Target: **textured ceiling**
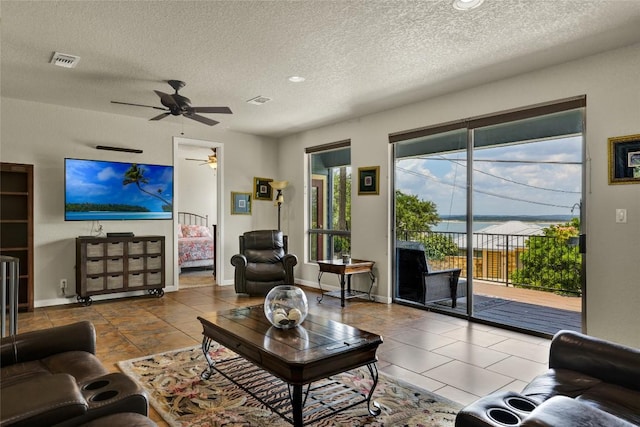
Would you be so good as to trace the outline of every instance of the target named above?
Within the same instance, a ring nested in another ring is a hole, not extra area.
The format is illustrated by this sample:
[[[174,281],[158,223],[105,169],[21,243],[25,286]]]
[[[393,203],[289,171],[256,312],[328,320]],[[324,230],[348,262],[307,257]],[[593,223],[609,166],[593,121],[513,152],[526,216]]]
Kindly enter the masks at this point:
[[[138,117],[143,121],[158,114],[154,109],[110,104],[111,100],[161,106],[154,89],[172,93],[165,80],[178,79],[188,83],[180,92],[191,99],[193,106],[230,106],[233,116],[204,114],[221,122],[218,127],[239,132],[276,137],[390,108],[610,49],[640,42],[640,0],[487,0],[477,9],[460,13],[451,6],[451,0],[411,1],[10,1],[0,1],[1,29],[1,96]],[[54,51],[77,55],[82,57],[76,69],[58,68],[48,63]],[[260,95],[274,99],[263,106],[248,105],[245,101]],[[291,75],[303,75],[307,81],[295,85],[286,80]],[[170,117],[164,121],[179,123],[182,118]]]

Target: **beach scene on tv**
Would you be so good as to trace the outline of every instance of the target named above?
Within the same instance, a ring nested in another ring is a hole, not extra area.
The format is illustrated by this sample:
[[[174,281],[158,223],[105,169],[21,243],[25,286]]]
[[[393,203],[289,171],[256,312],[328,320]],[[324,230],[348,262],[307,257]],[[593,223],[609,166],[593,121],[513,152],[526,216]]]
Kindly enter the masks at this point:
[[[173,167],[169,166],[77,159],[65,159],[65,220],[97,220],[172,219],[173,205]]]

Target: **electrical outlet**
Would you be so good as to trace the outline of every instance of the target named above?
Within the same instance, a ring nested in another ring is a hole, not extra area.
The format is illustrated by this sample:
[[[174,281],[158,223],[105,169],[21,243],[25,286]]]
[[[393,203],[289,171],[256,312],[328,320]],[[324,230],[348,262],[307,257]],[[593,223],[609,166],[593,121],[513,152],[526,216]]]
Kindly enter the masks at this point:
[[[67,287],[67,279],[61,279],[60,282],[60,289],[64,291]]]

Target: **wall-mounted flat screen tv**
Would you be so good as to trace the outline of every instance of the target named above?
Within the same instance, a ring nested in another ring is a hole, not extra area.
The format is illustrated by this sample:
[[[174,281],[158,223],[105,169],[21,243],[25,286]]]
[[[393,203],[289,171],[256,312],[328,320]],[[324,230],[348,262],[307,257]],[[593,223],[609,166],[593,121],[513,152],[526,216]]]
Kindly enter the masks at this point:
[[[172,219],[173,209],[173,166],[65,158],[65,221],[84,220],[133,220]]]

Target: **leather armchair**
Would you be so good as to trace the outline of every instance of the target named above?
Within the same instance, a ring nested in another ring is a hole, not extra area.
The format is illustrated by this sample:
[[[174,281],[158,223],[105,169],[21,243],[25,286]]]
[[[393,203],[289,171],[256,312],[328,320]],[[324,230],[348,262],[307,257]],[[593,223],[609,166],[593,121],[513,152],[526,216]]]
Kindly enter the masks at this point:
[[[231,257],[231,263],[235,268],[234,282],[236,293],[255,295],[264,295],[275,286],[285,284],[294,284],[294,267],[297,263],[297,256],[288,253],[288,239],[280,230],[257,230],[243,233],[239,238],[239,253]]]
[[[110,373],[95,356],[96,340],[95,328],[87,321],[4,337],[0,343],[0,426],[78,426],[112,414],[119,414],[114,418],[122,420],[138,418],[134,425],[156,425],[146,417],[148,413],[148,402],[146,394],[133,380],[121,373]],[[136,413],[145,417],[139,417],[129,413]]]

